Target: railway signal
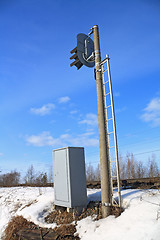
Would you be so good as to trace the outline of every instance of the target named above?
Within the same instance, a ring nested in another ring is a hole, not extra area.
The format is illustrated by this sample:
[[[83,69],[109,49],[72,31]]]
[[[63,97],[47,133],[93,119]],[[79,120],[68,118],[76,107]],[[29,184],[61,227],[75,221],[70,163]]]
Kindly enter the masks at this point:
[[[70,65],[71,67],[75,65],[77,67],[77,71],[78,70],[84,65],[88,67],[94,67],[95,63],[94,56],[94,43],[90,37],[84,34],[81,33],[77,35],[77,47],[76,47],[69,53],[73,54],[70,58],[71,60],[74,59],[74,63],[73,61]]]
[[[77,47],[76,47],[69,53],[73,54],[74,52],[74,55],[70,57],[71,60],[74,59],[76,60],[70,64],[71,67],[75,65],[77,68],[78,71],[83,65],[80,61],[77,54]]]
[[[77,35],[77,46],[70,53],[74,55],[69,59],[75,59],[70,65],[71,67],[75,65],[78,71],[83,65],[90,67],[95,67],[95,73],[97,92],[98,119],[99,133],[100,162],[101,182],[101,190],[102,212],[102,217],[108,217],[111,213],[111,207],[114,203],[113,192],[113,178],[116,177],[118,185],[119,204],[116,205],[121,206],[121,200],[119,171],[118,153],[116,133],[113,98],[111,82],[109,66],[109,59],[108,55],[102,62],[101,59],[100,47],[99,38],[99,32],[98,27],[96,24],[91,30],[87,37],[87,35],[81,33]],[[116,176],[112,176],[112,172],[111,157],[110,150],[114,147],[115,151],[116,159],[116,167],[117,171]],[[114,146],[111,146],[110,145],[110,140],[109,136],[112,132],[114,135]],[[113,127],[112,131],[109,131],[108,121],[112,119]],[[108,81],[104,82],[104,72],[108,71]],[[111,108],[112,116],[109,120],[107,112],[109,108]],[[105,83],[109,83],[109,93],[106,93]],[[106,96],[109,96],[110,100],[110,105],[106,105],[108,104]],[[103,65],[107,62],[107,69],[105,70],[103,69]],[[89,35],[94,34],[94,43]]]

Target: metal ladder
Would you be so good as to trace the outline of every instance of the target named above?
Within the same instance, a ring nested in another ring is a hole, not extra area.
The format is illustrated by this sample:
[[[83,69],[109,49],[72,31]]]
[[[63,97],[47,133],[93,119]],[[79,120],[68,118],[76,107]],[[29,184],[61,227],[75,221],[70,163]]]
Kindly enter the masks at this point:
[[[121,195],[120,186],[120,174],[119,167],[118,148],[117,143],[116,124],[115,119],[114,106],[112,90],[111,76],[110,73],[109,57],[107,54],[106,57],[101,63],[102,78],[103,84],[103,91],[105,108],[106,122],[106,127],[108,142],[108,148],[110,164],[111,191],[112,197],[112,205],[121,207],[122,205]],[[117,181],[118,197],[118,203],[113,197],[113,181]],[[108,72],[107,80],[105,80],[105,77],[104,72]],[[108,65],[106,69],[104,69],[104,64]]]

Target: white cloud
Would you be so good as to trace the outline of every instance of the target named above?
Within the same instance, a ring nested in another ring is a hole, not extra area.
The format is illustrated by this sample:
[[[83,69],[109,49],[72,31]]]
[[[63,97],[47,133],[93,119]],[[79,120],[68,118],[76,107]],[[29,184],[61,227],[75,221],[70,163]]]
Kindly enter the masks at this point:
[[[43,116],[51,113],[51,110],[55,108],[55,105],[51,103],[48,103],[48,104],[41,106],[43,107],[37,108],[32,108],[31,107],[30,112],[34,114]]]
[[[70,111],[70,115],[71,113],[72,115],[77,113],[79,111],[75,110]]]
[[[62,97],[58,99],[58,102],[61,103],[66,103],[71,100],[70,99],[68,96],[64,96],[66,97]]]
[[[143,111],[145,112],[141,115],[141,119],[146,122],[150,122],[152,125],[153,126],[155,127],[160,125],[160,97],[156,97],[158,98],[153,98],[149,103],[145,109]]]
[[[98,118],[96,114],[90,113],[88,114],[86,114],[86,116],[84,120],[79,121],[80,124],[87,124],[92,126],[96,126],[98,123]]]
[[[84,137],[94,135],[96,133],[92,130],[90,131],[88,131],[84,133],[79,135],[79,136]]]
[[[95,136],[90,137],[90,135],[93,135],[93,133],[83,133],[85,134],[81,134],[74,137],[72,135],[68,134],[64,134],[60,136],[60,139],[64,141],[65,144],[63,145],[70,146],[77,146],[92,147],[90,146],[94,147],[98,146],[98,144],[99,142],[97,137],[93,137]]]
[[[84,147],[93,146],[98,146],[98,138],[93,136],[91,138],[91,135],[94,135],[94,131],[93,133],[86,133],[75,136],[73,136],[70,134],[63,134],[61,135],[57,138],[53,138],[50,133],[51,132],[42,132],[42,133],[38,135],[34,135],[28,136],[26,138],[26,142],[31,145],[40,147],[47,146],[52,146],[53,148],[57,147],[72,146],[86,146]]]
[[[38,135],[34,135],[28,136],[26,138],[26,142],[31,145],[36,146],[42,147],[43,146],[54,146],[61,145],[61,141],[60,143],[59,139],[55,139],[51,136],[49,132],[42,132],[42,133]]]

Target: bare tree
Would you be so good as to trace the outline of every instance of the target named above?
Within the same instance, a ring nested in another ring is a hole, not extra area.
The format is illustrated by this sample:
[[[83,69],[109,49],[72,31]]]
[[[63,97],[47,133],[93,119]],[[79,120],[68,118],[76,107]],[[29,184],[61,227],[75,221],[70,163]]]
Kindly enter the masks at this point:
[[[93,180],[98,181],[100,181],[101,177],[100,176],[100,165],[99,162],[95,170],[95,174],[93,175],[95,175],[95,179]]]
[[[89,181],[94,181],[95,177],[95,174],[93,166],[92,166],[90,162],[88,166],[86,166],[86,180]]]
[[[0,176],[0,185],[3,186],[11,186],[18,185],[20,182],[20,173],[15,170],[13,171],[12,171],[9,173],[4,174]]]
[[[132,152],[131,154],[129,153],[127,153],[126,158],[126,176],[128,179],[135,178],[136,176],[136,169],[137,171],[136,166],[136,161]]]
[[[136,176],[136,161],[134,157],[133,153],[131,153],[131,158],[130,156],[131,160],[130,159],[131,163],[131,178],[135,178]]]
[[[126,174],[128,179],[131,179],[131,164],[130,155],[128,152],[126,156],[127,161],[126,172],[127,170]]]
[[[144,178],[146,175],[146,168],[143,163],[142,161],[138,161],[136,165],[136,177],[139,178]]]
[[[120,179],[126,179],[126,161],[124,161],[124,160],[121,155],[122,154],[119,154],[119,158],[120,172]]]
[[[48,180],[47,177],[47,173],[41,173],[35,178],[34,183],[41,185],[46,185]]]
[[[156,162],[156,158],[154,154],[152,154],[152,158],[150,159],[149,157],[148,164],[149,168],[148,169],[148,176],[151,177],[159,177],[160,173],[158,166]]]
[[[36,175],[35,172],[33,165],[31,165],[28,169],[26,174],[24,178],[25,183],[30,184],[34,184],[35,182]]]
[[[53,183],[53,166],[51,166],[49,167],[48,176],[48,181],[49,183]]]

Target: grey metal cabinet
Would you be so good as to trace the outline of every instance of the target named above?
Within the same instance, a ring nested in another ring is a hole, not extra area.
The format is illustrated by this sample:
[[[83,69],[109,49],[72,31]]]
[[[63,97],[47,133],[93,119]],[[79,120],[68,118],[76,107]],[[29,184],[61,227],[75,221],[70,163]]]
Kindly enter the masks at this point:
[[[86,207],[87,203],[86,179],[85,171],[84,148],[80,147],[68,147],[64,148],[53,150],[53,160],[54,182],[55,205],[70,208],[75,208],[79,207],[81,208]]]

